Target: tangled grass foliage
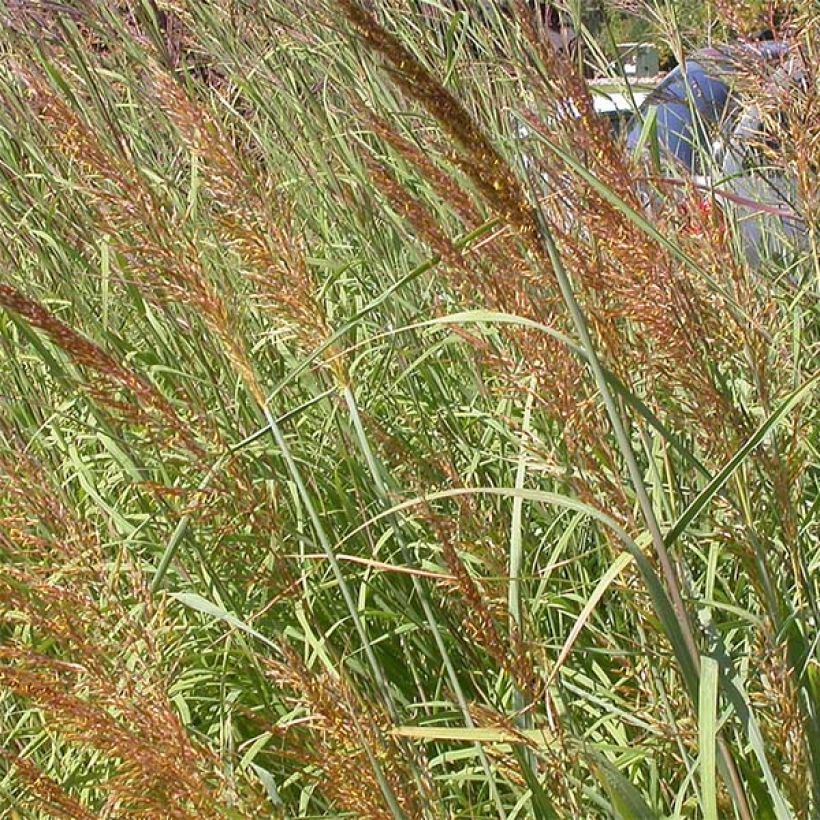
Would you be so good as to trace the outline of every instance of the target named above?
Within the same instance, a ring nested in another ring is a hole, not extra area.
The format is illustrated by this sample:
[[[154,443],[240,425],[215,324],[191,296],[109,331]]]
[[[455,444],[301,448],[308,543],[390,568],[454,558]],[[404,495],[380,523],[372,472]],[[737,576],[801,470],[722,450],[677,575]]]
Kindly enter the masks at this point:
[[[812,1],[775,5],[715,3],[714,20],[726,32],[756,14],[778,22],[801,61],[806,80],[768,108],[767,161],[794,180],[807,239],[797,252],[750,262],[736,217],[689,184],[669,186],[644,159],[630,157],[597,115],[576,58],[549,49],[523,1],[478,16],[420,0],[110,3],[5,4],[0,92],[0,805],[11,817],[722,818],[812,818],[820,812],[819,515],[818,359],[820,90],[820,30]],[[694,42],[675,22],[673,4],[631,3],[680,51]],[[737,73],[743,92],[763,100],[773,89],[750,68]]]

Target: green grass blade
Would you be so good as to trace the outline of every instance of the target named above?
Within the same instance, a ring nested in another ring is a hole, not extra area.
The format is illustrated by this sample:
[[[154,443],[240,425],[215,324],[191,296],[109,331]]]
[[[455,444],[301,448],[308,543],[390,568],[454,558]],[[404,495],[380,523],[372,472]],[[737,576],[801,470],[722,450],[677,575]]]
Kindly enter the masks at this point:
[[[603,785],[609,797],[616,814],[623,820],[655,820],[659,815],[647,804],[640,793],[626,777],[601,754],[587,751],[586,755],[590,768]]]
[[[627,566],[633,562],[634,556],[627,552],[619,555],[599,580],[589,596],[575,622],[554,663],[546,684],[547,687],[556,679],[561,667],[570,654],[575,642],[600,601],[610,586]]]
[[[665,542],[669,547],[674,543],[693,521],[708,505],[717,493],[721,491],[731,477],[783,418],[812,392],[820,380],[820,373],[817,373],[783,400],[780,404],[704,489],[682,514],[665,536]]]
[[[699,762],[702,805],[704,820],[718,820],[716,766],[716,754],[718,729],[717,720],[719,665],[715,660],[707,656],[701,656],[701,674],[698,711],[698,726],[700,755]]]

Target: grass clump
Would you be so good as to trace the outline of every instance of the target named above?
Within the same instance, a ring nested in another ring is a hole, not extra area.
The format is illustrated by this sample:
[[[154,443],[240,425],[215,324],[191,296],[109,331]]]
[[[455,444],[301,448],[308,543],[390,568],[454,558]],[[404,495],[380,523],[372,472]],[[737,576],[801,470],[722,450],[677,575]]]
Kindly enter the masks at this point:
[[[0,72],[0,559],[0,805],[20,817],[813,817],[820,806],[820,668],[818,664],[817,202],[815,16],[800,3],[778,17],[808,75],[771,124],[785,152],[768,159],[795,181],[805,238],[791,255],[774,249],[762,263],[746,254],[739,217],[686,182],[658,178],[654,164],[630,156],[595,113],[577,58],[550,50],[524,2],[480,15],[419,3],[315,2],[79,5],[61,14],[10,7]],[[655,4],[645,16],[684,48],[689,37]],[[715,18],[731,29],[737,11],[716,3]]]

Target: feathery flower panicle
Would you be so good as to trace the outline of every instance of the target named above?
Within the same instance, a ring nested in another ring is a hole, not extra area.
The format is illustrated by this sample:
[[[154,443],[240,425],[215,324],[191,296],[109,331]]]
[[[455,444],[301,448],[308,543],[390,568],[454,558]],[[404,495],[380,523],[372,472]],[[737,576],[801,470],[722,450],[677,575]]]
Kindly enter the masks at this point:
[[[298,654],[286,644],[283,648],[283,662],[268,660],[266,664],[270,674],[277,684],[293,693],[293,697],[306,709],[314,725],[298,739],[285,735],[290,744],[299,743],[299,753],[324,773],[320,789],[341,808],[371,820],[389,820],[393,816],[386,803],[366,750],[365,743],[379,763],[399,804],[409,817],[424,817],[420,796],[410,788],[413,780],[401,748],[389,735],[390,722],[387,716],[364,704],[349,682],[326,673],[318,674],[309,669]]]
[[[805,740],[810,729],[806,726],[806,718],[799,706],[799,699],[793,671],[785,648],[775,640],[767,627],[758,634],[758,646],[755,652],[759,674],[756,678],[756,684],[748,696],[758,713],[765,716],[760,728],[770,748],[783,751],[773,759],[778,778],[787,785],[790,801],[796,810],[795,817],[809,818],[811,789],[808,781],[811,765],[808,758],[809,752]]]
[[[514,724],[509,717],[490,707],[474,704],[470,711],[476,726],[500,729],[509,736],[518,736],[522,745],[537,749],[539,764],[539,775],[544,776],[543,786],[555,801],[557,809],[566,817],[577,817],[582,816],[579,784],[575,784],[566,776],[572,765],[578,763],[579,755],[577,749],[567,743],[566,733],[559,723],[542,728],[544,739],[550,741],[540,746],[520,731],[520,727]],[[512,781],[527,782],[522,776],[520,767],[513,756],[500,750],[494,750],[493,754],[497,759],[497,764],[505,769],[505,773]]]
[[[459,272],[461,279],[469,281],[472,271],[467,265],[461,254],[424,205],[407,191],[396,178],[393,172],[378,160],[365,154],[363,160],[371,179],[397,212],[414,230],[416,234],[445,264]]]
[[[38,77],[28,77],[42,119],[53,131],[56,149],[84,170],[85,178],[82,189],[97,208],[101,228],[128,263],[129,270],[146,296],[159,304],[180,303],[196,308],[209,329],[220,342],[227,357],[256,401],[264,404],[264,394],[237,328],[227,300],[210,279],[200,251],[182,220],[155,190],[151,189],[132,161],[116,155],[103,145],[86,122]]]
[[[509,677],[530,703],[537,702],[541,693],[540,680],[530,655],[525,649],[520,635],[513,639],[503,635],[499,623],[503,621],[494,614],[487,597],[468,570],[456,547],[450,525],[428,509],[427,519],[436,534],[448,572],[455,577],[459,613],[465,625],[469,640],[482,647],[493,660]]]
[[[367,154],[363,160],[372,180],[390,202],[394,210],[407,221],[419,237],[446,265],[437,267],[437,275],[444,277],[457,292],[472,297],[477,293],[483,297],[487,307],[530,315],[533,311],[532,299],[523,299],[522,283],[532,278],[533,266],[522,252],[511,229],[506,225],[494,230],[476,247],[459,250],[434,218],[430,210],[399,181],[385,158],[375,158]],[[368,108],[353,100],[351,104],[361,123],[396,152],[403,160],[416,168],[441,198],[443,204],[457,215],[466,229],[471,230],[479,227],[483,220],[470,196],[452,176],[441,169],[432,159],[436,146],[430,145],[428,153],[420,149]],[[545,298],[539,306],[539,312],[546,311]]]
[[[86,385],[89,394],[104,406],[126,416],[131,422],[148,424],[156,429],[159,421],[198,459],[203,457],[204,451],[172,406],[149,382],[124,366],[90,340],[60,320],[41,304],[23,294],[11,285],[0,283],[0,306],[23,319],[33,327],[43,332],[77,365],[93,373],[96,381]],[[119,391],[125,391],[133,400],[125,403],[117,395]]]
[[[562,160],[545,151],[533,161],[535,169],[548,180],[552,196],[544,202],[558,241],[583,289],[582,296],[591,323],[618,373],[629,381],[637,371],[660,381],[673,379],[687,390],[699,412],[722,418],[728,410],[703,365],[704,358],[712,355],[726,318],[708,295],[620,208],[606,200],[583,179],[565,167]],[[517,21],[540,64],[539,71],[530,66],[526,77],[537,94],[542,112],[548,112],[548,125],[543,116],[527,115],[528,126],[581,161],[605,187],[619,196],[632,210],[643,211],[638,178],[625,153],[612,137],[608,126],[595,112],[588,86],[571,59],[546,45],[533,25],[530,13],[519,0],[513,4]],[[635,322],[644,331],[636,338],[623,335],[623,321]]]
[[[396,36],[383,27],[372,13],[355,0],[338,0],[339,7],[366,44],[385,59],[390,73],[397,85],[410,97],[426,108],[458,147],[448,158],[464,172],[494,211],[517,230],[525,241],[535,246],[537,233],[532,207],[516,175],[467,110]]]
[[[487,218],[479,211],[474,195],[463,187],[463,183],[442,167],[441,159],[449,155],[451,149],[441,143],[433,129],[426,129],[421,147],[399,132],[398,128],[354,97],[350,97],[350,105],[359,122],[394,151],[403,160],[418,171],[445,204],[460,220],[465,230],[472,230],[480,226]],[[480,276],[489,265],[504,272],[504,290],[514,294],[521,291],[511,283],[533,278],[533,266],[522,251],[514,230],[507,225],[501,225],[474,248],[466,251],[476,269],[474,276]],[[487,280],[486,285],[491,286],[492,282]],[[433,157],[440,157],[437,163]]]
[[[192,741],[168,699],[163,644],[164,612],[155,608],[139,572],[124,581],[108,564],[97,533],[68,507],[55,500],[59,497],[43,478],[43,469],[32,475],[33,459],[22,452],[17,459],[3,458],[0,486],[7,490],[0,498],[0,610],[6,623],[28,626],[0,649],[0,687],[45,713],[50,731],[66,743],[102,754],[99,788],[106,796],[105,812],[145,818],[163,816],[177,818],[222,817],[226,801],[242,799],[222,775],[218,759]],[[77,798],[60,794],[36,776],[32,761],[20,761],[20,775],[37,797],[68,806]]]
[[[167,74],[157,71],[152,78],[156,96],[163,110],[207,168],[206,182],[209,192],[219,207],[218,222],[222,230],[249,268],[244,272],[252,284],[262,307],[279,321],[288,321],[294,328],[301,344],[312,350],[332,335],[323,308],[314,298],[315,285],[308,266],[305,249],[287,205],[272,180],[261,167],[251,171],[220,123],[202,106],[197,103]]]
[[[111,685],[86,674],[84,668],[58,662],[31,651],[6,647],[0,650],[0,687],[34,704],[48,715],[50,726],[67,741],[80,747],[96,749],[112,761],[120,761],[113,776],[101,784],[107,795],[107,811],[128,812],[128,816],[151,817],[158,811],[170,818],[188,820],[197,817],[220,818],[219,800],[202,771],[203,752],[194,749],[177,716],[163,700],[141,690],[134,698],[111,691]],[[216,761],[209,761],[209,768],[216,772]]]
[[[481,222],[482,218],[470,193],[466,191],[432,159],[430,154],[406,137],[399,133],[395,126],[371,109],[353,99],[351,105],[360,122],[370,131],[397,152],[410,165],[416,167],[445,203],[452,208],[465,227],[470,228],[478,226]]]
[[[782,32],[782,26],[786,19],[794,14],[795,8],[800,3],[795,3],[788,0],[767,0],[763,2],[756,0],[714,0],[713,6],[718,17],[729,30],[742,37],[748,37],[762,31],[769,29],[778,34]]]
[[[716,384],[709,363],[717,350],[731,350],[735,325],[732,308],[720,299],[643,232],[627,214],[603,198],[553,158],[544,158],[536,166],[558,193],[551,218],[552,227],[568,265],[582,287],[580,294],[590,323],[606,353],[607,362],[628,385],[640,373],[657,391],[671,389],[688,397],[692,414],[701,419],[713,419],[717,428],[710,431],[708,438],[723,454],[731,422],[739,419]],[[636,178],[625,180],[619,167],[623,162],[609,150],[617,170],[610,175],[607,185],[635,210]],[[674,214],[667,208],[656,215],[661,231],[675,234]],[[534,117],[527,120],[536,132],[543,131],[550,139],[554,136]],[[727,249],[720,277],[736,263]],[[600,154],[597,175],[608,163],[607,154]],[[566,208],[571,207],[572,222],[567,226]],[[640,328],[640,333],[624,333],[630,327]],[[704,252],[700,250],[692,257],[696,259]]]
[[[550,274],[551,267],[535,231],[532,210],[512,168],[498,154],[462,104],[391,34],[355,2],[341,3],[363,40],[389,62],[396,85],[427,108],[451,143],[443,150],[447,161],[460,168],[473,183],[489,207],[509,222],[513,230],[493,238],[479,250],[461,254],[461,264],[440,267],[437,272],[448,280],[457,292],[467,293],[472,301],[477,295],[488,308],[518,315],[565,331],[567,322]],[[564,427],[572,458],[580,458],[594,469],[584,472],[590,477],[600,474],[596,457],[607,428],[583,364],[561,342],[529,327],[503,330],[525,362],[523,375],[536,375],[539,401]],[[616,164],[612,139],[595,116],[584,81],[567,62],[566,67],[551,49],[543,52],[563,93],[571,93],[584,119],[574,133],[585,133],[583,149],[595,155],[607,179],[616,178],[631,202],[635,200],[631,171],[622,157]],[[383,120],[354,100],[353,108],[373,131],[407,161],[416,165],[447,203],[451,194],[453,210],[459,214],[470,211],[458,186],[427,159],[422,161],[412,147]],[[419,236],[446,259],[440,236],[428,216],[412,205],[412,196],[378,170],[373,175],[378,187],[389,191],[389,199],[408,215]],[[544,46],[526,13],[526,30],[539,50]],[[520,368],[490,367],[508,379]],[[630,505],[620,494],[616,500],[623,513],[629,517]],[[574,189],[562,196],[558,187],[557,208],[563,208]],[[584,497],[598,497],[598,492],[585,486]],[[560,171],[562,186],[567,187],[567,173]],[[656,258],[657,250],[647,248],[647,255]],[[521,239],[530,256],[521,255]],[[559,225],[566,215],[555,214]]]
[[[21,544],[24,538],[30,536],[33,544],[42,543],[42,532],[38,533],[38,528],[43,528],[47,532],[60,534],[61,542],[67,550],[72,550],[74,545],[84,543],[88,534],[88,526],[77,521],[60,493],[56,493],[42,478],[47,472],[47,466],[33,457],[16,439],[13,429],[0,417],[0,433],[5,444],[0,451],[0,511],[7,516],[0,531],[0,537],[6,536],[16,544]]]
[[[5,750],[0,752],[0,760],[4,760],[13,767],[15,776],[23,782],[26,794],[24,801],[35,809],[59,820],[99,820],[99,815],[90,811],[65,791],[62,786],[39,770],[30,759],[15,755]]]

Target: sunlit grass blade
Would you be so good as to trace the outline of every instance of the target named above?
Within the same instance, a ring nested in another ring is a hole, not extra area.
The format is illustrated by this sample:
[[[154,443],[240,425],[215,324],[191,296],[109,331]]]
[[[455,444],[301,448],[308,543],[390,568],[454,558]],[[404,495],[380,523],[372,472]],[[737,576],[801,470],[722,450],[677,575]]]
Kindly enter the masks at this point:
[[[701,794],[704,820],[718,820],[718,811],[716,771],[716,745],[718,730],[718,699],[719,665],[713,658],[701,657],[701,675],[698,710],[699,747],[700,752],[699,763]]]

